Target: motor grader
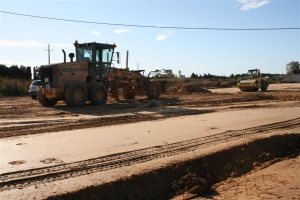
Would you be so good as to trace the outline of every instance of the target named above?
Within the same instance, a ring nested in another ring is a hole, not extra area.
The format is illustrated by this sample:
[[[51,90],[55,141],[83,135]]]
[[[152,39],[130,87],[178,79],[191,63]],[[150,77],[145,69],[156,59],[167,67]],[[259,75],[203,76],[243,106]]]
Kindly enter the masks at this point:
[[[267,89],[269,85],[269,83],[266,78],[263,78],[260,73],[260,70],[258,69],[250,69],[252,70],[248,70],[248,76],[246,80],[242,80],[239,82],[237,82],[237,87],[243,92],[255,92],[261,89],[261,91],[267,91]]]
[[[156,99],[160,97],[161,92],[165,92],[165,81],[154,81],[150,80],[150,72],[147,77],[142,74],[143,70],[129,70],[128,65],[128,55],[127,53],[126,68],[122,69],[113,67],[112,61],[117,61],[119,64],[119,52],[114,52],[116,44],[88,43],[79,44],[76,40],[74,44],[76,55],[73,53],[69,53],[70,62],[66,62],[66,54],[64,50],[62,50],[64,55],[64,63],[44,65],[41,66],[39,72],[41,80],[41,85],[38,92],[38,100],[42,106],[52,106],[56,105],[57,101],[63,101],[69,106],[84,106],[88,100],[95,105],[105,105],[109,95],[118,99],[118,91],[121,90],[123,98],[128,99],[134,99],[136,92],[145,92],[149,99]]]

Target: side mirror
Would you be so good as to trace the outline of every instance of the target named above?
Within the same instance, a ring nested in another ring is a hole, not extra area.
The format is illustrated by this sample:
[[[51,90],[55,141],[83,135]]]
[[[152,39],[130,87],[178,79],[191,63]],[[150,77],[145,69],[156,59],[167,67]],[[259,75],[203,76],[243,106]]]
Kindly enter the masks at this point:
[[[117,64],[120,64],[121,62],[120,52],[115,52],[115,54],[113,58],[113,61],[117,61]],[[116,55],[116,57],[118,58],[114,59]]]
[[[117,52],[117,63],[120,64],[120,54],[121,53]]]

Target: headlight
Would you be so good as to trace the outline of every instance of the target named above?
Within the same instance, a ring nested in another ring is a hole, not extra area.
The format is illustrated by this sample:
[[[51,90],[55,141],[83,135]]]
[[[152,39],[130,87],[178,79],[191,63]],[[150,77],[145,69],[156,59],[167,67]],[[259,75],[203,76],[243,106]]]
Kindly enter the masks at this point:
[[[46,86],[46,90],[51,90],[51,88],[50,84],[47,84]]]

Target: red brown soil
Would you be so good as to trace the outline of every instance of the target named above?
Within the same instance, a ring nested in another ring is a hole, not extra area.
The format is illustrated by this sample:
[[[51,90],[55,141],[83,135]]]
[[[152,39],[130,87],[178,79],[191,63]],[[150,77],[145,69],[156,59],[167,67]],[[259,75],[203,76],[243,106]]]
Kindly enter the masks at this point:
[[[204,93],[212,93],[212,92],[206,89],[201,87],[201,84],[178,84],[173,86],[172,85],[169,89],[168,87],[168,93],[172,94],[176,93],[177,94],[187,94]]]
[[[169,199],[179,195],[190,193],[195,197],[214,193],[212,185],[218,182],[242,175],[252,170],[265,167],[278,161],[300,155],[300,134],[291,134],[289,135],[280,135],[258,140],[245,144],[234,147],[181,163],[172,165],[153,171],[144,174],[134,175],[125,179],[122,179],[115,182],[93,187],[89,187],[77,192],[47,198],[53,200],[72,199],[118,199],[122,200],[135,199]]]

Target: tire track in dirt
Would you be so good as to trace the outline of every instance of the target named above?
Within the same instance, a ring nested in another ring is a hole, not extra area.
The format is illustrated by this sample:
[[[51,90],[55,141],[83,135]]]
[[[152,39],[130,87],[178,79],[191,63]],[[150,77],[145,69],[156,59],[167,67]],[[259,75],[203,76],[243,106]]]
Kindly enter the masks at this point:
[[[160,107],[160,102],[145,101],[137,105],[114,105],[110,107],[103,108],[96,112],[100,112],[102,116],[91,114],[90,108],[86,111],[90,117],[81,117],[80,114],[72,113],[68,113],[67,111],[63,111],[56,112],[56,116],[50,119],[44,118],[23,120],[7,121],[0,121],[0,139],[5,138],[50,132],[64,131],[88,128],[107,126],[147,121],[159,120],[169,118],[190,115],[202,114],[220,111],[224,111],[240,109],[256,109],[268,107],[291,107],[296,106],[294,102],[281,102],[280,104],[267,102],[251,103],[246,103],[242,105],[233,103],[221,106],[206,108],[208,109],[192,109],[196,106],[180,106],[175,108],[171,105]],[[115,114],[114,110],[118,110]],[[140,111],[145,111],[144,113]]]
[[[97,172],[104,171],[131,165],[171,156],[218,144],[238,140],[242,138],[250,137],[256,135],[263,135],[271,132],[275,130],[278,131],[286,130],[300,127],[300,118],[290,120],[241,130],[229,131],[213,135],[166,145],[158,146],[116,154],[70,163],[62,164],[48,167],[25,170],[8,173],[0,174],[0,191],[8,189],[25,187],[31,185],[35,185],[39,183],[51,182],[55,181],[89,174]]]
[[[142,114],[138,113],[134,114],[131,113],[127,115],[112,116],[98,117],[88,119],[84,118],[63,119],[47,120],[42,121],[40,120],[36,120],[12,123],[2,122],[0,129],[0,139],[3,138],[28,135],[34,134],[38,134],[48,132],[54,132],[71,130],[89,128],[107,126],[124,124],[129,123],[134,123],[138,122],[147,121],[159,120],[174,117],[189,115],[203,114],[206,113],[213,112],[213,110],[198,110],[180,109],[181,112],[166,111],[162,114],[159,112],[151,114]]]

